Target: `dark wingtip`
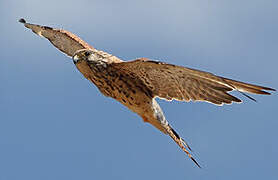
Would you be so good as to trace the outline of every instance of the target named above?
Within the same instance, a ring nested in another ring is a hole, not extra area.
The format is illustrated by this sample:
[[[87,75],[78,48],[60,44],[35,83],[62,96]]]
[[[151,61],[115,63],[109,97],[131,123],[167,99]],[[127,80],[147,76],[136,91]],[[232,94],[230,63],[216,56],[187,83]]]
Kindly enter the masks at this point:
[[[18,20],[19,22],[25,24],[26,22],[26,20],[22,18]]]
[[[255,102],[257,102],[257,100],[243,92],[239,91],[240,93],[251,100]]]
[[[264,91],[261,90],[261,93],[264,95],[271,95],[271,93]]]
[[[272,88],[266,87],[261,88],[264,90],[275,91],[277,90]]]
[[[268,95],[272,95],[270,94],[272,93],[268,92],[262,90],[272,91],[276,91],[276,89],[265,87],[262,88],[264,89],[259,91],[262,92],[259,94]]]

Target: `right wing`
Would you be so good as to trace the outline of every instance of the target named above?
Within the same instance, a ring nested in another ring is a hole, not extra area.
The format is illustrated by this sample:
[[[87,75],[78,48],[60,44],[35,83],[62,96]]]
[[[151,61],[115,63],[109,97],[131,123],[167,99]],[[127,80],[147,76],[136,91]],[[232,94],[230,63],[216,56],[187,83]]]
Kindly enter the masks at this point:
[[[228,93],[229,91],[236,90],[242,93],[246,96],[254,100],[253,98],[245,94],[243,92],[258,94],[262,94],[269,95],[270,93],[263,90],[275,91],[275,89],[270,88],[241,82],[217,76],[211,73],[165,63],[156,61],[152,61],[145,59],[138,59],[133,61],[111,64],[117,71],[121,71],[123,73],[128,73],[133,75],[136,79],[140,79],[148,88],[152,90],[153,97],[157,97],[168,100],[191,101],[189,100],[198,101],[206,101],[217,105],[228,104],[235,102],[241,102],[241,100],[233,96]]]

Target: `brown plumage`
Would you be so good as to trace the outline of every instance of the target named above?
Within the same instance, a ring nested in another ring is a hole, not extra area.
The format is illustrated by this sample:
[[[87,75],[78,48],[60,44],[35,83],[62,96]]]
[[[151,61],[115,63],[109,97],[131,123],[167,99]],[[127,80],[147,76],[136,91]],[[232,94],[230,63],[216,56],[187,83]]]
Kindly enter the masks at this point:
[[[270,93],[265,91],[275,91],[274,89],[233,80],[214,75],[210,73],[193,69],[150,60],[144,58],[126,62],[114,56],[102,51],[98,51],[75,35],[67,31],[28,23],[22,18],[20,22],[37,34],[48,39],[52,44],[60,50],[73,58],[73,61],[79,71],[90,81],[95,84],[104,95],[115,99],[120,102],[134,112],[141,116],[144,121],[151,124],[164,133],[169,135],[194,162],[199,168],[200,166],[189,152],[191,149],[187,144],[176,132],[169,124],[155,98],[157,97],[168,100],[189,101],[206,101],[217,105],[228,104],[234,102],[238,103],[242,101],[227,92],[235,90],[240,92],[251,99],[246,93],[262,94],[269,95]]]
[[[34,24],[27,23],[24,19],[20,19],[19,22],[23,23],[25,27],[30,29],[35,33],[42,37],[43,37],[47,39],[57,48],[61,51],[69,56],[73,56],[73,55],[77,50],[84,49],[95,49],[77,36],[70,32],[65,30],[52,28],[47,26],[42,26]]]

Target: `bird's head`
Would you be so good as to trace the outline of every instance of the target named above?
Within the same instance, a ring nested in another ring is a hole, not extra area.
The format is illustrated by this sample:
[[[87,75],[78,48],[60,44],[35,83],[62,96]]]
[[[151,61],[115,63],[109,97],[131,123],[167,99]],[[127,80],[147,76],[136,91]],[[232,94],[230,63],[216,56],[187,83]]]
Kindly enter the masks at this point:
[[[94,52],[92,50],[88,49],[80,49],[82,50],[78,50],[73,54],[72,58],[74,63],[75,64],[82,60],[89,61],[87,60],[92,61],[96,60],[97,57],[96,57]]]
[[[74,64],[76,65],[81,62],[84,61],[92,65],[92,67],[97,68],[106,68],[107,66],[108,60],[109,62],[108,58],[112,56],[107,53],[104,53],[104,52],[91,49],[82,49],[75,52],[72,57]]]

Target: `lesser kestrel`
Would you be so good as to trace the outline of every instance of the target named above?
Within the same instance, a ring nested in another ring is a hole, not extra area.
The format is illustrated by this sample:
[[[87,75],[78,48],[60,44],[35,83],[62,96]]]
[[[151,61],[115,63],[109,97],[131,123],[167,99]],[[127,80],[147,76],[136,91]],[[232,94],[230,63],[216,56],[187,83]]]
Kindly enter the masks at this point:
[[[269,95],[271,93],[264,91],[275,91],[274,89],[233,80],[215,75],[207,72],[197,70],[156,61],[149,60],[145,58],[138,59],[126,62],[112,55],[102,51],[97,50],[73,34],[68,31],[27,23],[23,18],[18,21],[23,23],[25,27],[29,28],[35,33],[46,38],[57,48],[72,58],[74,63],[77,68],[86,78],[97,86],[101,93],[108,97],[111,97],[118,101],[143,118],[143,121],[151,124],[164,133],[170,136],[194,162],[199,168],[200,166],[189,152],[191,149],[187,144],[175,131],[170,125],[166,119],[159,105],[155,99],[156,97],[168,100],[189,101],[206,101],[217,105],[228,104],[235,102],[239,103],[241,100],[227,93],[234,90],[240,92],[244,95],[254,100],[254,99],[244,93],[249,93]]]

